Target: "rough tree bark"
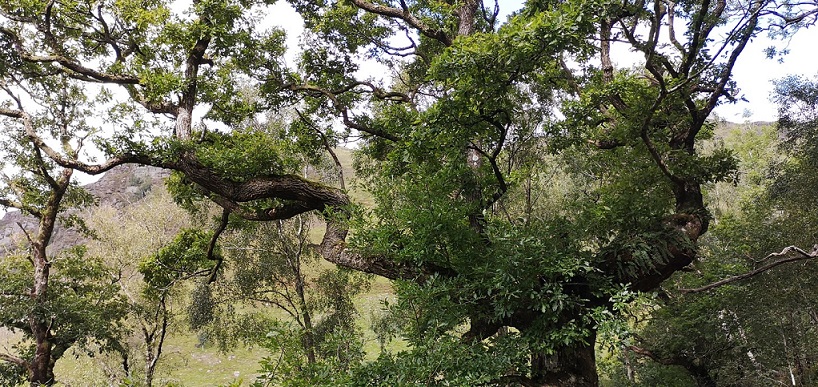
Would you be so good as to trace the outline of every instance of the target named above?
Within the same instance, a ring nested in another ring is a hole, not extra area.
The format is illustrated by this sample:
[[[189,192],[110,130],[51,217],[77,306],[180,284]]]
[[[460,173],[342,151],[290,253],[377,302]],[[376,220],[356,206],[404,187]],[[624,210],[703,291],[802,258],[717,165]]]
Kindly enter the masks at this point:
[[[51,190],[45,210],[40,214],[38,230],[35,237],[30,240],[34,270],[33,275],[33,286],[30,294],[33,302],[36,306],[29,317],[30,331],[35,340],[35,349],[33,358],[29,366],[30,374],[29,380],[32,386],[43,385],[51,385],[55,382],[54,377],[54,366],[56,362],[52,352],[55,344],[51,329],[53,321],[48,317],[37,312],[45,310],[43,306],[49,296],[48,287],[51,263],[46,251],[52,237],[60,209],[60,205],[69,185],[73,170],[65,168],[56,180],[50,179]]]
[[[30,235],[25,231],[29,239],[32,269],[32,287],[29,294],[32,304],[32,309],[28,317],[28,330],[34,340],[34,352],[32,358],[25,365],[29,373],[28,380],[32,386],[51,385],[55,382],[54,375],[55,355],[61,353],[59,349],[55,348],[58,344],[52,333],[53,318],[43,313],[46,309],[45,304],[49,298],[50,261],[47,251],[54,229],[60,209],[60,205],[69,185],[72,169],[64,169],[57,179],[48,178],[51,187],[46,206],[41,212],[33,214],[38,220],[38,227],[34,235]]]

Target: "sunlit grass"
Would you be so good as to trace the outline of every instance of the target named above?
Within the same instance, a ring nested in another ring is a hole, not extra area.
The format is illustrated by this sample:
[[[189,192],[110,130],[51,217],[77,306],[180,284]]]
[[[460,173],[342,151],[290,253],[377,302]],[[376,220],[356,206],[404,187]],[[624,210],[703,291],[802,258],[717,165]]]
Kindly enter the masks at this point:
[[[155,386],[173,385],[180,386],[222,386],[239,380],[244,385],[249,385],[258,375],[259,361],[270,353],[262,347],[237,347],[223,354],[215,345],[196,346],[199,342],[195,333],[177,331],[169,335],[157,372]],[[99,354],[92,357],[85,354],[71,352],[57,362],[55,373],[59,381],[58,386],[78,386],[88,387],[116,385],[121,381],[113,380],[106,376],[106,368],[118,367],[119,359],[111,355]],[[380,352],[380,346],[371,328],[371,315],[382,308],[384,299],[392,297],[392,288],[388,280],[381,278],[374,278],[368,291],[359,295],[354,300],[359,313],[356,323],[363,333],[363,341],[367,362],[377,358]],[[387,345],[387,350],[396,351],[406,348],[406,344],[400,340],[395,340]],[[269,313],[284,316],[271,310]],[[6,335],[7,340],[12,339]]]

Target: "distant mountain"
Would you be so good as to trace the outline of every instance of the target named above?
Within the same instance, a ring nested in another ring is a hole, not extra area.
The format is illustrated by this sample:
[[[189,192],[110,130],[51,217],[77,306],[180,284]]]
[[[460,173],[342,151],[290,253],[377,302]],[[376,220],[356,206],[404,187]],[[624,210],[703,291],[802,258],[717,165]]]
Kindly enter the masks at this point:
[[[142,199],[155,185],[163,183],[169,172],[160,168],[134,165],[124,165],[113,168],[97,181],[83,187],[96,197],[99,204],[105,204],[120,208],[125,207]],[[37,225],[37,220],[29,216],[25,216],[19,211],[8,211],[0,221],[0,256],[6,256],[25,244],[25,236],[22,231],[21,227],[31,233],[36,231]],[[58,223],[50,245],[50,251],[59,251],[83,242],[84,237],[74,229],[66,228]],[[86,209],[71,210],[83,213]]]

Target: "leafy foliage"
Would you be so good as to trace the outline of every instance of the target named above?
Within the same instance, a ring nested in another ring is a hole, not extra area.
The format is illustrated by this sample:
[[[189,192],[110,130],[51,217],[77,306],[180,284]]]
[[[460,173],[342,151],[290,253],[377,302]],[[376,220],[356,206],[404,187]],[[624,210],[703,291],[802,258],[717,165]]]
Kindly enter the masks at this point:
[[[109,273],[101,261],[87,255],[84,246],[77,246],[56,256],[52,264],[52,273],[49,283],[50,291],[48,297],[38,302],[32,300],[28,293],[32,287],[31,264],[24,256],[15,255],[5,257],[0,264],[0,318],[4,326],[15,332],[22,332],[25,338],[16,348],[27,362],[34,353],[34,344],[29,325],[30,316],[50,322],[54,340],[51,362],[57,361],[72,345],[79,349],[96,350],[91,344],[98,344],[105,350],[112,350],[118,343],[119,338],[126,328],[123,323],[127,308],[126,303],[115,285],[111,283]],[[19,367],[6,367],[9,372],[27,371]]]
[[[815,372],[810,365],[815,353],[803,343],[812,341],[815,333],[811,313],[813,278],[807,274],[816,263],[807,261],[776,268],[741,282],[720,287],[706,294],[693,294],[674,297],[639,326],[634,344],[650,350],[652,359],[647,360],[625,349],[619,357],[631,357],[630,366],[635,375],[630,378],[639,385],[653,385],[663,373],[685,371],[699,384],[724,385],[767,385],[773,381],[806,385],[814,384]],[[778,134],[768,126],[759,128],[746,123],[739,137],[725,136],[725,141],[741,155],[743,184],[733,188],[715,187],[710,195],[716,203],[733,200],[730,204],[719,205],[720,219],[703,243],[703,257],[696,266],[700,274],[686,276],[672,287],[694,287],[751,270],[773,261],[778,257],[760,258],[784,248],[784,243],[805,246],[814,243],[816,232],[810,216],[806,216],[811,207],[797,191],[781,192],[780,187],[796,175],[802,158],[812,156],[796,152],[784,155],[774,150],[780,146]]]
[[[181,231],[173,241],[158,252],[140,263],[139,270],[144,277],[145,282],[150,286],[146,288],[146,292],[163,292],[170,288],[175,281],[205,272],[213,266],[214,262],[208,258],[207,252],[211,237],[205,231],[198,229],[186,229]],[[218,257],[220,252],[214,249],[214,256]]]

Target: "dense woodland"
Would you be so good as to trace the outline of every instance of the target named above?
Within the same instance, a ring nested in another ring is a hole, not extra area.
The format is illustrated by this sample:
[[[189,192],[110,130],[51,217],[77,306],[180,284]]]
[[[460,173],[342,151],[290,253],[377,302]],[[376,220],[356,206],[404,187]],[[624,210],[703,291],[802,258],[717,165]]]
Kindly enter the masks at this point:
[[[335,386],[457,385],[462,386],[818,386],[814,259],[818,254],[818,220],[815,216],[818,156],[818,80],[797,75],[778,80],[773,100],[780,109],[777,123],[720,123],[713,109],[742,99],[741,88],[730,76],[745,51],[766,49],[771,61],[786,54],[787,38],[816,23],[818,3],[763,0],[529,0],[519,9],[503,9],[499,2],[467,0],[290,0],[305,25],[298,47],[286,47],[288,32],[275,25],[273,0],[9,0],[0,4],[0,103],[2,158],[0,205],[20,212],[13,244],[5,244],[0,269],[0,324],[13,340],[0,346],[0,384],[41,386],[66,383],[73,375],[56,372],[60,363],[81,355],[103,358],[105,380],[73,382],[134,386],[186,384],[162,377],[167,339],[186,331],[227,352],[249,345],[266,353],[253,360],[258,375],[232,385]],[[137,175],[129,177],[130,201],[117,202],[81,187],[76,176],[109,174],[122,165],[144,165],[164,170],[164,186]],[[364,316],[357,301],[375,284],[388,290],[376,313]],[[76,232],[76,244],[55,244],[58,229]],[[773,36],[781,47],[753,47],[759,36]],[[620,52],[628,52],[635,65],[618,67]],[[375,337],[379,348],[366,348],[364,337]],[[363,71],[374,63],[386,70],[379,74]]]

